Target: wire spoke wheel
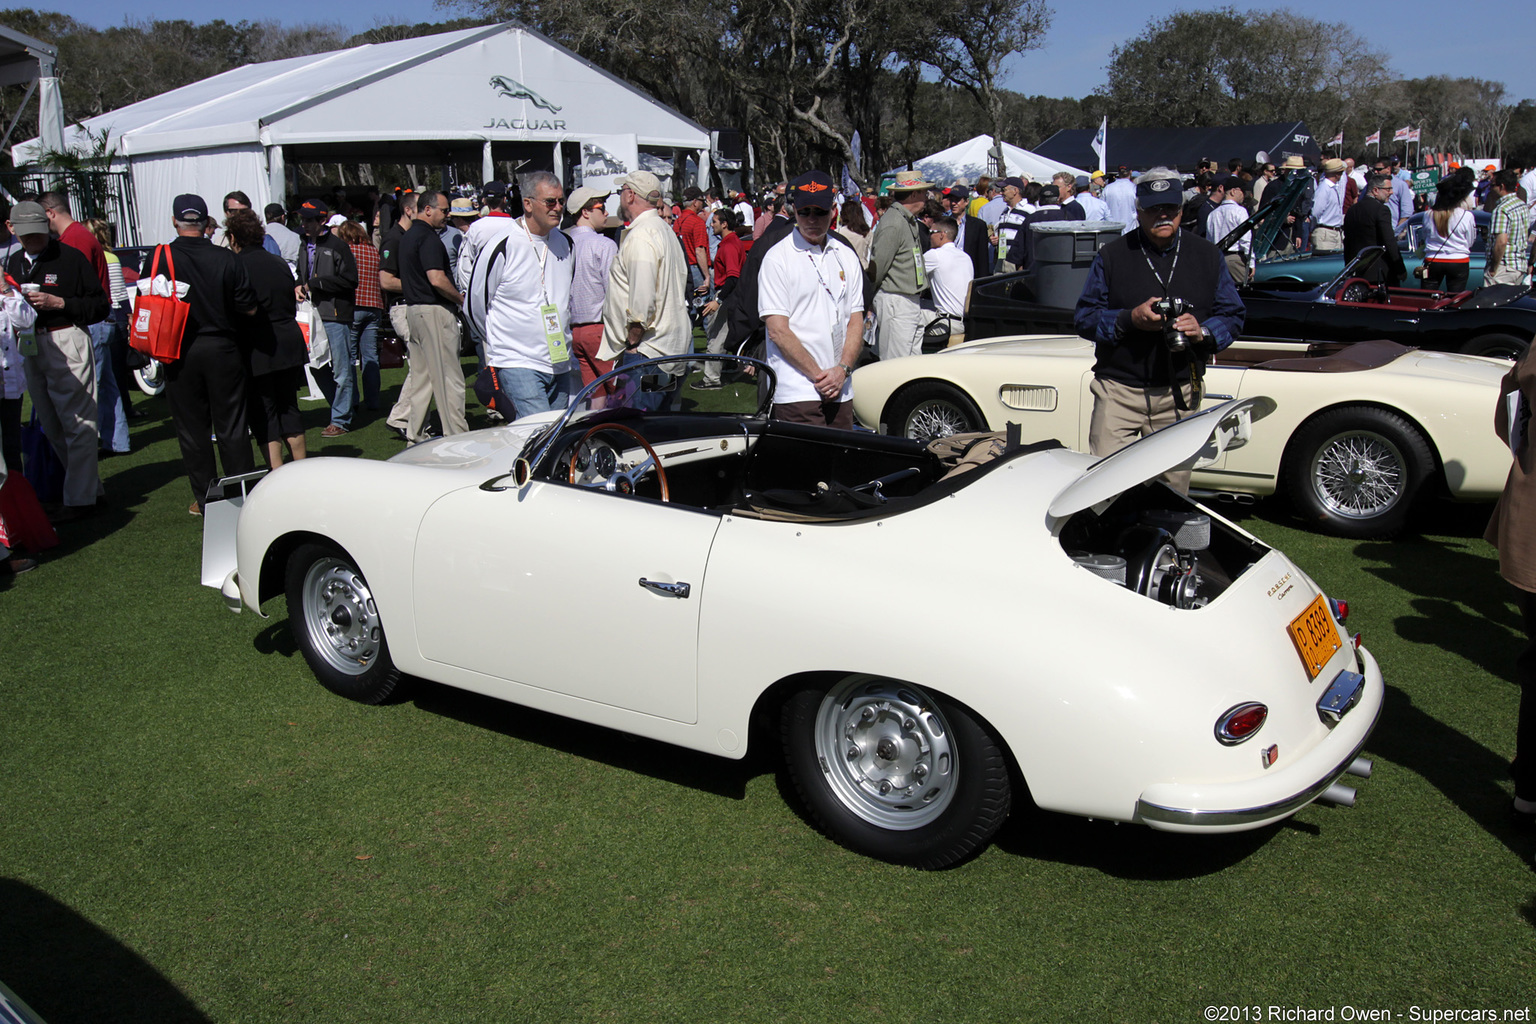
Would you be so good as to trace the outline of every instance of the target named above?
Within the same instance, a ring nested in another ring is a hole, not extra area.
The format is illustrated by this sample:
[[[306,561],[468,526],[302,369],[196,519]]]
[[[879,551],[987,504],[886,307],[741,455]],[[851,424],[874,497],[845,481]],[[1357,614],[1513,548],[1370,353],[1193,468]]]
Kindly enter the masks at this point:
[[[302,605],[299,613],[313,650],[333,669],[348,676],[359,676],[369,671],[378,659],[383,637],[374,600],[363,578],[352,566],[337,558],[322,558],[313,562],[305,574],[302,586]]]
[[[925,443],[956,434],[985,430],[983,418],[968,395],[947,382],[923,381],[902,390],[889,403],[881,419],[891,433]]]
[[[1402,500],[1406,491],[1407,470],[1403,454],[1397,446],[1381,434],[1363,430],[1340,433],[1328,439],[1317,450],[1312,459],[1311,477],[1317,498],[1330,512],[1349,518],[1367,518],[1382,515]]]
[[[815,726],[815,752],[826,768],[828,783],[835,797],[849,810],[867,822],[883,828],[901,830],[919,828],[938,818],[952,802],[960,778],[948,721],[931,700],[914,687],[883,679],[853,678],[829,690],[817,714]]]
[[[952,404],[943,400],[930,400],[919,405],[909,414],[904,432],[907,437],[924,442],[969,431],[971,427],[962,411]]]

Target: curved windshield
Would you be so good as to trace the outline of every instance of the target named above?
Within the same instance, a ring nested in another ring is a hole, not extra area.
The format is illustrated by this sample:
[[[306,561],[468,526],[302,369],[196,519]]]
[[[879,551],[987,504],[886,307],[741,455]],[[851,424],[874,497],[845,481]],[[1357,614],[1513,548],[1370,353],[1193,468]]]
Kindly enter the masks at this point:
[[[766,420],[773,398],[776,382],[772,369],[763,361],[742,356],[723,354],[706,359],[695,355],[653,358],[618,367],[582,388],[561,417],[539,441],[537,453],[531,461],[537,465],[553,439],[568,427],[599,417],[620,418],[647,413],[717,415]]]

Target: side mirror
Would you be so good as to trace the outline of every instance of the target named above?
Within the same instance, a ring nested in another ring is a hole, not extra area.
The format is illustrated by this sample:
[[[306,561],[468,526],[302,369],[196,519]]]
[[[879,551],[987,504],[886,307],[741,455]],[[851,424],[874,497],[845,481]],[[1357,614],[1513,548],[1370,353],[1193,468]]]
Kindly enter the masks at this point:
[[[526,458],[518,458],[514,464],[513,475],[515,484],[520,488],[526,485],[531,478],[531,465]]]

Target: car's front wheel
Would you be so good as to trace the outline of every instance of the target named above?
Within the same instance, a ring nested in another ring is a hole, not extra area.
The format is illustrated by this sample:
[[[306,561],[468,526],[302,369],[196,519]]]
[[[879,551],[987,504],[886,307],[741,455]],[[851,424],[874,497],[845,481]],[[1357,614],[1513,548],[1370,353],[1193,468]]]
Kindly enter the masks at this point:
[[[985,723],[959,704],[940,700],[911,684],[873,676],[854,674],[829,687],[813,687],[794,693],[783,707],[781,727],[788,774],[814,820],[831,837],[855,851],[884,860],[930,869],[946,868],[988,844],[1007,816],[1012,802],[1006,757]]]
[[[330,545],[311,543],[297,547],[288,561],[285,584],[291,630],[299,648],[320,683],[336,694],[366,704],[379,704],[394,694],[402,677],[392,662],[376,603],[364,577],[347,555]]]
[[[1304,425],[1292,439],[1284,471],[1285,490],[1299,515],[1335,535],[1358,539],[1390,537],[1404,526],[1413,497],[1434,470],[1434,460],[1427,441],[1406,418],[1382,408],[1357,406],[1329,410]]]
[[[949,435],[985,430],[984,419],[972,400],[958,388],[942,382],[928,381],[915,384],[898,393],[886,406],[884,421],[889,433],[926,443]]]

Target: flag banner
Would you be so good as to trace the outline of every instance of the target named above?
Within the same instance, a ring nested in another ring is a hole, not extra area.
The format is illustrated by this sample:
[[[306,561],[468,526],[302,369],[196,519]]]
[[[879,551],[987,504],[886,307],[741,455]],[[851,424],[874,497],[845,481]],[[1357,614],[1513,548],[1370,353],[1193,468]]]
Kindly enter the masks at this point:
[[[1421,129],[1412,129],[1407,136],[1407,141],[1416,142],[1420,142],[1421,133]]]
[[[1397,129],[1394,133],[1393,141],[1407,141],[1412,130],[1410,126]]]
[[[1105,159],[1107,132],[1107,115],[1102,121],[1099,129],[1092,142],[1091,147],[1098,159],[1098,169],[1107,171],[1107,164]]]
[[[1381,133],[1378,129],[1378,131],[1368,136],[1365,141],[1366,145],[1379,145]]]
[[[843,167],[841,188],[844,196],[853,197],[858,197],[861,193],[859,188],[850,170],[849,164],[845,162]]]
[[[1328,145],[1342,145],[1344,140],[1344,133],[1341,131],[1329,141]]]

